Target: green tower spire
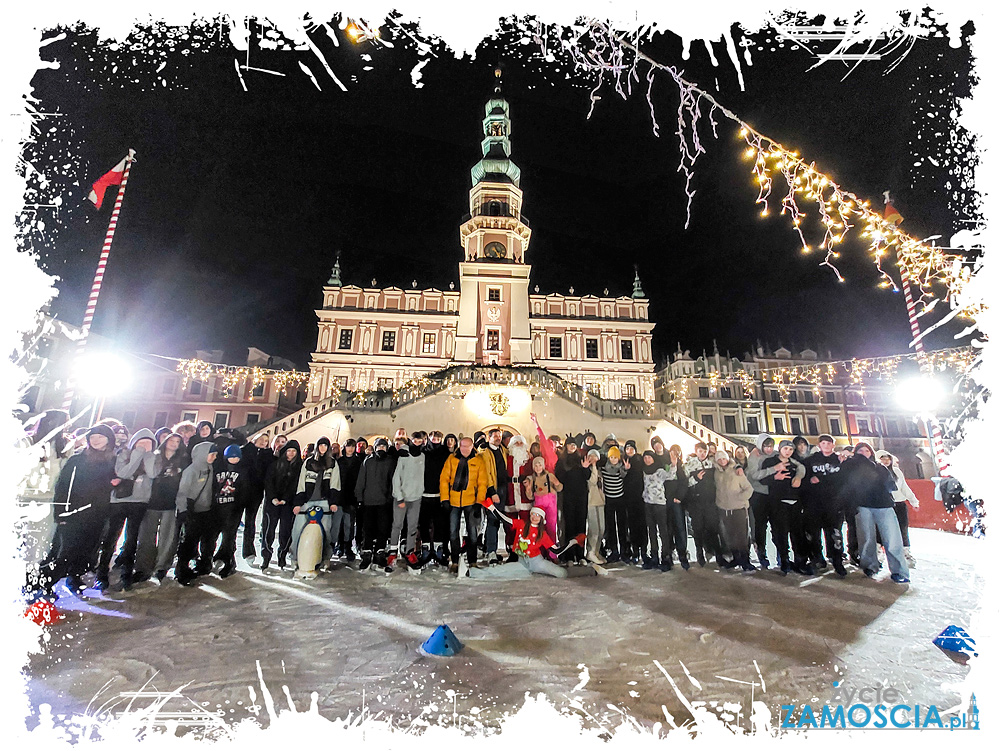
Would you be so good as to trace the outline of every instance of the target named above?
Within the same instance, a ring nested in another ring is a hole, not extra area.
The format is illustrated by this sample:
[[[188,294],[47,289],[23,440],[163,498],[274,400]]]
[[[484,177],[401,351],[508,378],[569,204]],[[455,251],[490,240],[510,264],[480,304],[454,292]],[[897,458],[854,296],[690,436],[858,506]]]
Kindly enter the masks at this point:
[[[339,287],[343,286],[340,276],[341,274],[341,270],[339,262],[340,254],[339,251],[336,256],[335,263],[332,269],[331,276],[327,283],[328,286],[334,286]]]
[[[646,297],[642,288],[639,276],[637,263],[634,267],[635,269],[635,276],[633,286],[632,298],[637,299],[645,298]]]
[[[511,147],[510,139],[511,127],[508,104],[501,94],[501,71],[499,67],[494,70],[497,81],[494,96],[486,103],[483,124],[482,158],[471,170],[473,186],[483,181],[512,183],[519,188],[520,170],[510,159]]]

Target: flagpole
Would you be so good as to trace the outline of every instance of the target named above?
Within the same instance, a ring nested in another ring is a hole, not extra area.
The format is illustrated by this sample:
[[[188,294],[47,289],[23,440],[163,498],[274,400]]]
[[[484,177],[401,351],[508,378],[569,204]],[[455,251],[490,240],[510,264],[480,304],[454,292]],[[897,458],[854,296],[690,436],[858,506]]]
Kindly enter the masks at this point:
[[[118,220],[131,166],[135,156],[135,149],[130,149],[125,161],[125,166],[115,203],[112,213],[89,297],[81,330],[81,336],[77,343],[77,348],[67,380],[67,387],[64,398],[63,409],[70,410],[75,396],[75,370],[85,350],[105,272]]]

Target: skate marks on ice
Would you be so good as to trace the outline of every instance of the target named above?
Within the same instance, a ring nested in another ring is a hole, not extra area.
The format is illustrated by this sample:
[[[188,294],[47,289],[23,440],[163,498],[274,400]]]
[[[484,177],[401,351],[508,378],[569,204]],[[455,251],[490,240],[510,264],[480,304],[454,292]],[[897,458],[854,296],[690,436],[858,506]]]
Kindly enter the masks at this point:
[[[348,615],[391,630],[409,638],[423,640],[436,628],[436,624],[418,624],[397,616],[363,607],[351,605],[317,593],[294,589],[281,582],[266,580],[257,580],[257,584],[296,598],[308,601],[330,611]],[[508,653],[480,647],[474,639],[462,639],[465,646],[499,664],[526,668],[532,665],[531,659]]]

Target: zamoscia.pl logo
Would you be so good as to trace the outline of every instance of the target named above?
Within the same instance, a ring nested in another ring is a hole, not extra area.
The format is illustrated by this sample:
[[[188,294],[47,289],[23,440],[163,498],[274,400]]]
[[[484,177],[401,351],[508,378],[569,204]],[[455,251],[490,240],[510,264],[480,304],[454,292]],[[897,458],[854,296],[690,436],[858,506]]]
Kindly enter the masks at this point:
[[[907,729],[979,729],[978,711],[973,693],[968,712],[942,719],[936,705],[907,704],[898,690],[890,686],[868,686],[860,688],[850,688],[838,682],[833,682],[835,690],[831,702],[815,707],[811,704],[793,705],[781,705],[781,728],[886,728]]]

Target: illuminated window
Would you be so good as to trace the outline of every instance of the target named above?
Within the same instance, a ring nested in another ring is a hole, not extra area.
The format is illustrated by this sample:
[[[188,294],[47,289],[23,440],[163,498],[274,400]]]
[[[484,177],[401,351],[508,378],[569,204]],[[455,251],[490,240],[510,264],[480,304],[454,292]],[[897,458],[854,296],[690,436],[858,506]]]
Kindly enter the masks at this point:
[[[498,329],[488,329],[486,337],[486,351],[500,351],[500,333]]]
[[[623,384],[622,389],[622,398],[632,400],[636,399],[636,388],[634,384],[627,383],[629,384]]]
[[[422,354],[436,354],[436,333],[424,333],[422,339]]]
[[[341,329],[340,334],[338,349],[343,350],[351,350],[353,339],[353,329]]]
[[[561,359],[563,356],[563,342],[562,337],[550,337],[549,342],[549,357],[553,359]]]

